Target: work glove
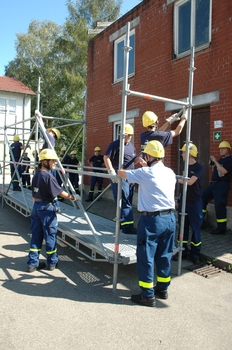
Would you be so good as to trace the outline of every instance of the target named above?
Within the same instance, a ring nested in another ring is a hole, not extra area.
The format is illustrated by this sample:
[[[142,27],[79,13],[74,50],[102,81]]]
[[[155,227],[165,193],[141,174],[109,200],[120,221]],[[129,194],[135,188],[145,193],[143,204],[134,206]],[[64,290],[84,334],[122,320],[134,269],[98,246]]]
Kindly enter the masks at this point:
[[[114,169],[109,169],[108,172],[110,175],[116,175],[116,173]],[[111,178],[111,180],[113,183],[117,183],[118,181],[118,179],[116,178]]]
[[[178,113],[176,113],[172,115],[168,118],[166,120],[170,125],[174,123],[176,121],[180,120],[180,116],[179,118]]]
[[[77,201],[81,200],[81,199],[80,195],[76,194],[73,195],[74,199],[71,201]]]
[[[187,121],[187,109],[185,108],[184,107],[183,112],[180,118],[181,120],[184,119]]]

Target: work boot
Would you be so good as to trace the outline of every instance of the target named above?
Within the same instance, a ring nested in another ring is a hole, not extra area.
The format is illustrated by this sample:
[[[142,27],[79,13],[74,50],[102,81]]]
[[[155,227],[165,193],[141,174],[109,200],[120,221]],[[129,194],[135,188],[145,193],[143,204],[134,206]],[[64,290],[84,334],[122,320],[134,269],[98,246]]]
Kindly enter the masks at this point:
[[[134,227],[129,227],[131,228],[126,229],[128,230],[124,229],[121,231],[125,234],[128,234],[137,235],[137,229]]]
[[[179,253],[177,253],[172,256],[172,261],[178,261],[178,259]],[[187,258],[187,254],[183,254],[182,252],[182,260],[188,259]]]
[[[226,230],[221,230],[217,228],[215,229],[214,230],[210,232],[210,234],[215,235],[219,235],[226,234]]]
[[[151,297],[151,298],[146,297],[141,294],[137,294],[139,295],[132,295],[131,297],[131,301],[137,304],[146,306],[153,307],[157,304],[156,303],[155,297]]]
[[[155,288],[154,286],[155,293],[155,297],[161,299],[168,299],[168,294],[167,290],[159,290],[155,289]]]
[[[56,270],[54,269],[58,267],[58,263],[54,264],[56,265],[48,266],[48,270],[51,271]]]
[[[198,265],[200,262],[200,261],[199,257],[195,256],[196,257],[191,257],[192,260],[194,265]]]
[[[90,198],[88,198],[84,201],[87,202],[92,202],[94,200]]]
[[[40,262],[38,266],[29,266],[27,270],[28,273],[31,273],[37,270],[40,270],[45,268],[46,266],[47,265],[43,262]]]

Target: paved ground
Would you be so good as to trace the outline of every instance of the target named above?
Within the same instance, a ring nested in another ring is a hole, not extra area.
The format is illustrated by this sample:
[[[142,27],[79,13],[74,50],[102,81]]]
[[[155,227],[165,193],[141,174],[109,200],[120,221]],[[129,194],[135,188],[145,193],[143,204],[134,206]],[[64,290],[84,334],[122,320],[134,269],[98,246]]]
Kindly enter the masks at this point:
[[[155,309],[135,305],[130,300],[131,293],[138,293],[136,264],[124,266],[119,264],[117,291],[112,292],[112,278],[113,266],[108,263],[99,263],[90,261],[64,244],[58,243],[59,268],[54,271],[43,270],[30,274],[26,272],[26,264],[29,246],[30,234],[29,220],[7,206],[0,209],[0,313],[0,349],[35,350],[45,349],[60,350],[66,349],[95,350],[99,349],[114,350],[142,349],[151,350],[161,349],[170,350],[224,350],[231,348],[232,282],[232,274],[226,272],[207,279],[185,269],[189,262],[183,262],[180,276],[177,276],[177,262],[172,263],[172,282],[170,287],[168,300],[158,300]],[[223,237],[212,237],[206,232],[202,232],[203,254],[223,260],[225,255],[230,253],[232,236],[228,234]],[[102,215],[108,215],[113,219],[115,215],[114,204],[104,199],[90,210],[96,212],[100,210]],[[40,260],[45,261],[45,252],[43,247]],[[214,245],[220,246],[216,252]],[[138,217],[135,209],[136,222]]]

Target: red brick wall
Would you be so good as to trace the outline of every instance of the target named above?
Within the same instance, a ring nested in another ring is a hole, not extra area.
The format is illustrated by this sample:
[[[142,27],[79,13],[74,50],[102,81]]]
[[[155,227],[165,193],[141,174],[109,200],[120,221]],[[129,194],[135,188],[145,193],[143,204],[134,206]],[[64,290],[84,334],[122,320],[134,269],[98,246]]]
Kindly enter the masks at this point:
[[[87,159],[91,156],[96,145],[101,146],[102,154],[113,139],[113,123],[108,123],[108,116],[121,112],[122,96],[120,92],[122,88],[122,83],[113,84],[113,42],[109,42],[109,36],[140,15],[140,24],[135,27],[135,76],[129,79],[130,89],[136,91],[174,99],[178,99],[188,96],[190,55],[173,61],[173,4],[166,6],[166,0],[155,1],[151,0],[145,0],[136,7],[94,38],[89,44],[87,81],[88,91],[87,114]],[[222,138],[232,143],[232,80],[232,0],[226,0],[216,1],[212,0],[212,38],[211,45],[207,48],[195,53],[195,68],[193,86],[193,95],[197,95],[218,90],[220,91],[220,101],[210,104],[210,153],[218,155],[218,143],[213,141],[214,121],[219,119],[223,121]],[[164,112],[164,102],[150,101],[141,98],[128,96],[127,103],[127,110],[139,108],[141,115],[147,110],[153,110],[159,117],[161,126],[170,112]],[[166,163],[175,170],[176,164],[176,138],[172,147],[166,148]],[[140,117],[134,119],[136,149],[140,151],[139,135],[143,130]],[[232,206],[232,194],[228,203]]]

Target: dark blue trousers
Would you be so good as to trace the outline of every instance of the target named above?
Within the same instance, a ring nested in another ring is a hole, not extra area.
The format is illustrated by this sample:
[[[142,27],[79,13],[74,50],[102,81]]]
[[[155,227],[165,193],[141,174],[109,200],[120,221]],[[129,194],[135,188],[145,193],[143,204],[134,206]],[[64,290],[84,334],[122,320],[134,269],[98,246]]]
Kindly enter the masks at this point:
[[[122,198],[121,219],[121,227],[123,232],[124,232],[134,226],[133,212],[132,203],[134,191],[134,186],[133,184],[129,184],[125,179],[122,179]],[[117,203],[117,198],[118,184],[111,181],[111,184],[115,203]]]
[[[58,208],[58,203],[52,203],[46,208],[49,202],[34,202],[34,203],[31,215],[31,229],[32,236],[31,238],[29,255],[27,263],[29,267],[38,266],[39,264],[39,255],[41,251],[43,239],[45,239],[46,244],[47,264],[49,266],[54,266],[58,261],[57,249],[56,244],[57,232],[57,228],[58,224],[57,219],[56,212]]]
[[[103,178],[95,176],[93,176],[91,177],[91,181],[88,197],[91,199],[93,199],[94,192],[94,188],[97,182],[98,184],[98,193],[99,195],[102,191]]]
[[[154,216],[141,216],[139,221],[137,233],[137,263],[139,286],[140,286],[142,295],[146,297],[154,297],[154,280],[155,266],[156,268],[156,290],[167,290],[171,279],[170,275],[171,271],[171,260],[173,252],[176,222],[174,213],[170,213],[170,214]]]
[[[17,189],[18,187],[19,189],[19,181],[16,171],[14,175],[14,172],[16,167],[17,166],[12,163],[10,163],[10,167],[12,183],[13,190]],[[22,168],[20,164],[17,169],[18,169],[19,176],[21,177],[22,172]],[[14,160],[17,162],[20,160],[18,159],[19,160]]]
[[[220,230],[226,230],[227,218],[227,210],[226,208],[228,195],[230,188],[230,182],[224,181],[221,181],[217,182],[211,182],[209,186],[204,189],[202,193],[202,197],[203,213],[206,213],[206,208],[208,203],[213,199],[214,201],[216,216],[217,224],[217,228]]]
[[[201,227],[203,219],[202,206],[202,200],[200,197],[198,200],[193,202],[187,201],[186,204],[185,213],[188,215],[185,215],[184,229],[183,236],[183,246],[184,250],[182,253],[183,256],[186,257],[188,252],[188,245],[187,247],[189,236],[189,232],[190,226],[192,229],[191,247],[190,254],[192,258],[199,258],[199,256],[201,248]],[[179,203],[178,210],[178,214],[181,212],[182,204],[181,200]],[[180,230],[181,219],[181,215],[178,215],[179,228]]]

